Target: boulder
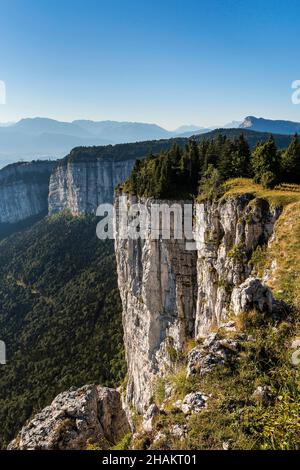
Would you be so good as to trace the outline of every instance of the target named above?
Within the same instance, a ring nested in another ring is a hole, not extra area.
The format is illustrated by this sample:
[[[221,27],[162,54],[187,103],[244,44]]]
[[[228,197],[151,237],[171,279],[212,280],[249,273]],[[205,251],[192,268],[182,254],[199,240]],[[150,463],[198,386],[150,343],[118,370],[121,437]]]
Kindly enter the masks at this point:
[[[181,408],[183,413],[186,414],[191,414],[198,413],[204,409],[207,405],[206,403],[209,397],[204,394],[201,392],[194,392],[185,396],[183,400]]]
[[[198,373],[203,376],[210,372],[216,365],[224,365],[232,361],[239,351],[241,347],[240,344],[245,338],[241,336],[235,339],[226,338],[226,339],[219,337],[217,333],[209,334],[202,344],[196,347],[190,352],[188,357],[187,372],[188,377],[189,377]]]
[[[154,404],[151,404],[144,415],[143,426],[144,431],[151,432],[153,428],[153,419],[159,412],[159,411],[158,407]]]
[[[182,426],[178,424],[176,424],[171,427],[170,432],[172,436],[182,441],[186,437],[187,431],[187,426],[185,425]]]
[[[292,349],[296,349],[300,348],[300,338],[297,338],[292,342],[291,347]]]
[[[249,277],[246,281],[242,283],[239,287],[234,287],[231,298],[231,308],[236,316],[242,313],[247,311],[256,310],[260,312],[272,312],[274,299],[271,290],[267,286],[263,285],[259,279],[253,277]]]

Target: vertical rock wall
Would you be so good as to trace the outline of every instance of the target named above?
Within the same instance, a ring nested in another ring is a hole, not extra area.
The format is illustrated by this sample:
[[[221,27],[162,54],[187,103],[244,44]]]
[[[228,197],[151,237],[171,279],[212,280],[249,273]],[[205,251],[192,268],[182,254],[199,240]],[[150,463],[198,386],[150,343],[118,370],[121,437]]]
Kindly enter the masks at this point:
[[[268,202],[248,194],[222,201],[201,203],[194,206],[194,231],[196,242],[196,251],[187,250],[186,239],[155,240],[150,235],[150,220],[146,224],[147,229],[145,239],[130,240],[122,239],[118,214],[120,195],[116,201],[116,252],[119,286],[123,307],[124,339],[128,365],[127,401],[142,414],[150,403],[153,392],[153,377],[166,373],[189,339],[199,337],[208,333],[212,327],[217,326],[229,315],[232,291],[250,276],[252,268],[250,261],[251,255],[258,245],[266,243],[272,233],[274,224],[280,213],[279,209],[271,208]],[[145,203],[149,208],[152,201],[137,200],[133,196],[126,199],[127,208],[136,203]],[[154,201],[170,204],[175,203],[170,201]],[[177,201],[182,207],[184,201]]]

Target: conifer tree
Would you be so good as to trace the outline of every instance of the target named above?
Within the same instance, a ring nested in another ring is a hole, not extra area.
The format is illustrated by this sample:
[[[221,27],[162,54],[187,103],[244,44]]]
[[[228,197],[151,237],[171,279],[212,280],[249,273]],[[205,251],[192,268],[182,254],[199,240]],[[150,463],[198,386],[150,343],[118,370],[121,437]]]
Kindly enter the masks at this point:
[[[297,134],[295,134],[288,148],[283,152],[282,157],[282,162],[283,178],[285,182],[296,183],[300,183],[300,144],[299,139]]]
[[[252,155],[252,168],[255,182],[263,184],[264,187],[270,188],[274,187],[279,180],[280,166],[279,156],[273,136],[271,136],[267,142],[263,143],[259,143],[256,147]]]

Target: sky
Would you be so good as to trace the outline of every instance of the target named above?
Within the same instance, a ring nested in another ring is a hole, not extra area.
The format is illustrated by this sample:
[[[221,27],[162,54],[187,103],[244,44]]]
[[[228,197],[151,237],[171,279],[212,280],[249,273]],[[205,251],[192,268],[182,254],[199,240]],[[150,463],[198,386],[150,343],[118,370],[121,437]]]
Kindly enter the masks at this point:
[[[292,104],[292,82],[300,79],[300,59],[299,36],[300,4],[298,0],[116,0],[0,0],[0,80],[6,84],[6,104],[0,104],[0,122],[13,121],[26,117],[42,116],[62,120],[85,119],[154,122],[171,130],[182,124],[194,124],[205,127],[242,119],[248,115],[277,119],[300,121],[300,105]]]

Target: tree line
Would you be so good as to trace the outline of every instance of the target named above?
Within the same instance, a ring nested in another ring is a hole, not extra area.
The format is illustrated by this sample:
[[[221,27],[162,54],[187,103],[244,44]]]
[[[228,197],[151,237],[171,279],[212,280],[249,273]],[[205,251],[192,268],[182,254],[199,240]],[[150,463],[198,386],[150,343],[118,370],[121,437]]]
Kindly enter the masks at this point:
[[[239,177],[253,178],[255,182],[266,188],[272,188],[281,183],[300,183],[300,143],[297,133],[292,139],[288,147],[284,150],[278,150],[273,135],[266,142],[259,142],[252,151],[243,134],[233,139],[220,134],[213,140],[204,140],[198,144],[195,140],[190,140],[182,150],[175,142],[170,150],[163,151],[158,155],[151,154],[144,160],[137,160],[131,175],[125,184],[124,191],[132,192],[140,196],[160,198],[186,198],[203,193],[212,192],[216,193],[221,184],[229,179]]]

